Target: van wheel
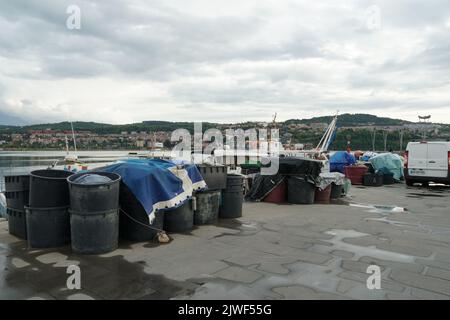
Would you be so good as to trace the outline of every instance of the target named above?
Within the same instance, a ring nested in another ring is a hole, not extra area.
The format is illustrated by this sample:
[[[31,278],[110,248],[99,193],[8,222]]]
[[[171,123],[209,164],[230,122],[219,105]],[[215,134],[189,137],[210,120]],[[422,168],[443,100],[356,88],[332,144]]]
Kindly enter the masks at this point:
[[[415,182],[413,181],[415,180],[406,179],[405,177],[405,182],[407,186],[413,186]]]

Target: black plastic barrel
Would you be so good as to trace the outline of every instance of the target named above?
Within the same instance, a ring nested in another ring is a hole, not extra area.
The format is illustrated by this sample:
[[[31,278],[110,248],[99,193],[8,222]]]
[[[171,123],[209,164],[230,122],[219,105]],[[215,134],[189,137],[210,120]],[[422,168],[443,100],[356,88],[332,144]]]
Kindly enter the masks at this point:
[[[164,229],[164,211],[160,210],[155,213],[155,217],[150,224],[149,217],[144,208],[127,186],[122,182],[120,185],[120,199],[119,228],[119,236],[123,239],[133,241],[149,241],[154,240],[158,232]]]
[[[300,176],[292,176],[288,178],[288,193],[287,195],[288,203],[297,204],[310,204],[314,203],[315,193],[315,189],[316,189],[315,185],[307,181],[304,177]]]
[[[68,177],[74,174],[72,172],[60,170],[47,170],[37,170],[30,173],[30,191],[29,206],[33,208],[45,208],[69,206],[70,202],[69,193],[69,189],[67,181],[67,177]]]
[[[227,184],[226,189],[222,190],[221,202],[221,206],[219,212],[219,218],[237,218],[242,216],[243,194],[243,176],[236,174],[227,174]]]
[[[27,240],[30,247],[35,248],[49,248],[62,246],[70,242],[70,218],[68,209],[69,209],[68,205],[63,207],[43,208],[36,208],[26,207]]]
[[[76,174],[67,178],[69,184],[70,196],[71,245],[74,252],[85,254],[96,254],[103,253],[115,250],[118,246],[119,228],[119,191],[121,178],[119,174],[103,172],[89,172]],[[82,178],[85,174],[104,176],[111,180],[107,182],[93,183],[83,183],[77,182],[77,178]]]
[[[231,218],[237,218],[242,217],[242,209],[244,196],[242,190],[238,191],[228,191],[224,190],[222,193],[222,199],[219,213],[219,217],[224,219]]]
[[[9,208],[7,208],[6,213],[7,211],[9,233],[12,235],[17,236],[17,237],[25,240],[27,239],[26,216],[24,209],[20,210]]]
[[[245,178],[241,175],[235,174],[228,174],[227,177],[227,182],[225,190],[226,191],[232,192],[237,191],[243,191],[243,178]]]
[[[164,229],[169,232],[184,232],[192,230],[194,221],[194,213],[193,202],[191,198],[178,208],[170,210],[166,210],[164,216]]]
[[[113,210],[117,209],[119,204],[120,175],[115,173],[101,172],[93,172],[75,174],[67,178],[69,184],[70,204],[71,211],[84,212],[93,212]],[[78,179],[86,175],[86,174],[103,176],[108,178],[112,181],[96,184],[83,184],[74,182]]]
[[[200,192],[195,194],[196,202],[196,209],[194,213],[194,224],[197,225],[212,224],[218,221],[219,209],[221,198],[221,191],[206,191],[204,192]]]
[[[341,197],[342,195],[343,190],[343,186],[341,185],[337,185],[334,183],[332,183],[330,198],[333,199],[337,199]]]
[[[88,254],[97,254],[109,252],[115,250],[118,246],[119,222],[118,208],[116,209],[100,212],[81,213],[70,210],[71,242],[72,249],[75,253]]]

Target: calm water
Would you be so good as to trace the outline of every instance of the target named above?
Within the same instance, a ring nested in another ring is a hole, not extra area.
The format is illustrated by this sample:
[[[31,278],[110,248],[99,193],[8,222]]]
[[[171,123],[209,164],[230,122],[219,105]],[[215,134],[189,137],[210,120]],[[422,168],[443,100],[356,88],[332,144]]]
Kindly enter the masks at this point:
[[[10,175],[14,175],[27,174],[34,170],[47,168],[56,162],[59,161],[55,168],[64,168],[64,158],[66,155],[66,151],[24,151],[22,152],[0,151],[0,192],[5,190],[4,177]],[[115,161],[128,156],[129,151],[80,151],[76,153],[80,162],[87,164],[89,168],[95,168]],[[0,193],[0,217],[4,217],[6,214],[6,205],[4,196]],[[142,151],[137,153],[143,153]]]
[[[27,174],[34,170],[45,169],[57,162],[56,168],[60,169],[64,169],[64,159],[66,155],[66,151],[0,151],[0,217],[5,216],[5,200],[1,192],[5,190],[4,181],[4,176],[13,175]],[[118,160],[131,157],[129,153],[136,153],[140,155],[168,156],[171,153],[156,151],[130,151],[79,151],[76,153],[79,161],[85,164],[91,169],[112,163]]]
[[[58,161],[59,161],[58,165],[64,166],[63,160],[66,154],[64,151],[24,151],[22,152],[0,151],[0,191],[4,191],[4,176],[19,174],[25,174],[38,169],[44,169]],[[129,151],[79,151],[77,153],[79,161],[84,163],[91,167],[93,166],[110,163],[122,158],[126,158]]]

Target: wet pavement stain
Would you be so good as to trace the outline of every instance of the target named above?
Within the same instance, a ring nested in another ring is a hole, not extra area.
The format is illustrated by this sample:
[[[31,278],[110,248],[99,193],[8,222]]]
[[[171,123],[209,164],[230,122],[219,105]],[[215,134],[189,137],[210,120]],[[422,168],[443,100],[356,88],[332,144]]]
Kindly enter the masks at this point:
[[[350,202],[348,200],[339,198],[337,199],[330,199],[330,204],[337,205],[348,205],[346,206],[350,205]]]
[[[174,234],[178,234],[191,236],[196,235],[192,232],[194,231],[200,228],[198,227],[200,226],[194,225],[191,230],[184,231],[180,232],[173,232]]]
[[[407,197],[417,198],[426,197],[443,197],[447,196],[445,194],[427,193],[409,193],[408,192]]]
[[[263,229],[262,225],[259,223],[250,221],[246,222],[240,221],[236,219],[223,219],[218,222],[215,226],[223,228],[226,228],[238,231],[237,233],[224,232],[211,238],[213,239],[218,238],[225,236],[235,236],[239,237],[246,236],[251,236],[259,232]]]
[[[150,267],[145,261],[129,262],[120,255],[109,257],[101,257],[97,255],[74,255],[69,247],[30,251],[26,249],[18,250],[16,246],[13,252],[2,256],[0,260],[0,298],[12,297],[20,299],[34,297],[41,292],[47,292],[49,298],[64,299],[72,295],[81,293],[95,299],[169,299],[181,294],[190,294],[199,285],[186,281],[178,281],[167,278],[163,275],[147,273],[144,269]],[[72,262],[76,262],[81,271],[81,290],[67,290],[67,280],[70,275],[66,271],[66,267]],[[18,258],[26,262],[20,267],[16,267],[12,260]],[[43,256],[57,256],[55,260],[39,258]],[[64,262],[69,262],[66,266]]]
[[[142,246],[145,248],[154,248],[165,245],[170,244],[173,240],[173,238],[168,235],[169,239],[169,242],[167,243],[159,243],[159,242],[155,240],[146,242],[146,244]]]

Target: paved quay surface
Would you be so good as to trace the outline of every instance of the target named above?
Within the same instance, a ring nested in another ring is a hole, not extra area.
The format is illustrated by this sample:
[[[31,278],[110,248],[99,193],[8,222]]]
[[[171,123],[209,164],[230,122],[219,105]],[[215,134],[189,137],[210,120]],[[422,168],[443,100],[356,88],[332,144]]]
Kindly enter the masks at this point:
[[[434,186],[429,188],[407,187],[402,184],[379,187],[352,187],[349,196],[331,205],[280,205],[264,203],[244,203],[244,217],[234,220],[223,220],[218,225],[198,227],[188,234],[171,234],[174,239],[171,243],[162,245],[151,243],[122,243],[118,250],[107,254],[86,256],[72,254],[70,247],[41,250],[28,249],[26,243],[8,234],[6,221],[0,219],[0,299],[450,299],[450,213],[449,207],[450,188]],[[67,277],[66,268],[73,263],[81,267],[81,290],[69,290],[66,286]],[[366,273],[368,265],[378,265],[381,269],[381,289],[369,290],[365,283],[370,274]]]

